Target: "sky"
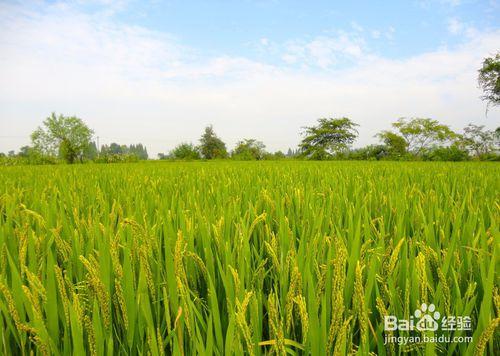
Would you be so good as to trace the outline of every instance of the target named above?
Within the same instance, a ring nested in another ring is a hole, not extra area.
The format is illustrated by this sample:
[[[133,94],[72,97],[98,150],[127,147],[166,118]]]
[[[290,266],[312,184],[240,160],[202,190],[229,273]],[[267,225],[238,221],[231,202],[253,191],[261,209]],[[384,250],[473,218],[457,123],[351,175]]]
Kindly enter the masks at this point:
[[[101,145],[116,142],[121,144],[144,143],[151,157],[167,152],[183,141],[197,144],[205,126],[211,124],[231,150],[240,139],[253,138],[263,141],[269,151],[294,149],[300,141],[303,127],[313,125],[319,117],[348,117],[360,125],[357,147],[378,142],[375,133],[388,129],[399,117],[428,117],[439,120],[458,131],[471,122],[493,128],[500,126],[500,107],[491,107],[487,114],[477,83],[477,71],[484,57],[493,55],[500,50],[500,2],[495,0],[321,1],[244,0],[238,1],[168,1],[100,0],[46,1],[38,0],[0,1],[0,152],[6,152],[30,143],[30,134],[52,112],[80,117],[93,129]]]

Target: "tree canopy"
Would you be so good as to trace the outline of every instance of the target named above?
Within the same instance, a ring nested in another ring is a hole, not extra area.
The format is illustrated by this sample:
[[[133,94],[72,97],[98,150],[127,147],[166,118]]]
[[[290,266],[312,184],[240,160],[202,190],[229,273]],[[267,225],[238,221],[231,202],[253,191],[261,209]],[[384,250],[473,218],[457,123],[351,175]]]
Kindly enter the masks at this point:
[[[458,136],[446,125],[439,123],[439,121],[428,118],[401,118],[391,125],[398,130],[400,136],[402,136],[406,142],[409,152],[416,154],[420,154],[424,149],[436,144],[451,141]]]
[[[318,125],[309,127],[305,127],[303,134],[305,137],[299,145],[303,154],[307,157],[315,159],[324,159],[328,157],[342,152],[348,149],[357,137],[359,132],[354,127],[359,126],[344,116],[343,118],[322,118],[318,119]]]
[[[169,156],[174,159],[185,160],[195,160],[200,159],[200,154],[198,148],[193,145],[194,144],[188,143],[182,143],[177,146],[171,151]]]
[[[408,144],[404,137],[393,132],[389,131],[383,131],[376,135],[384,144],[386,148],[389,155],[393,157],[400,157],[404,156],[407,152]]]
[[[231,158],[237,160],[250,160],[307,159],[317,160],[330,159],[355,160],[412,160],[457,161],[473,159],[495,161],[500,161],[500,127],[488,130],[483,126],[470,124],[458,133],[436,120],[429,118],[401,118],[392,123],[392,130],[384,130],[374,136],[382,142],[354,148],[351,147],[358,135],[357,124],[345,117],[339,118],[319,118],[315,126],[305,127],[302,132],[303,138],[297,149],[289,148],[286,155],[280,151],[273,153],[266,151],[264,143],[255,139],[244,139],[238,142],[231,152]],[[80,118],[51,114],[31,135],[32,145],[21,147],[17,154],[13,149],[6,154],[0,153],[0,165],[25,164],[56,164],[64,160],[69,163],[91,161],[98,163],[131,162],[148,159],[148,153],[144,144],[123,145],[115,142],[98,147],[91,139],[93,132]],[[226,144],[216,135],[211,125],[206,127],[201,137],[199,146],[189,143],[182,143],[178,145],[167,154],[159,153],[158,159],[196,160],[201,159],[228,159]]]
[[[114,155],[133,156],[137,158],[135,159],[142,160],[148,160],[148,153],[146,147],[140,143],[138,144],[132,144],[128,146],[123,144],[121,145],[115,142],[114,142],[109,145],[102,145],[100,153],[103,155]]]
[[[470,152],[477,157],[483,155],[491,153],[495,148],[495,132],[485,129],[485,127],[481,125],[470,124],[464,128],[464,132],[461,138],[460,143]]]
[[[200,140],[200,150],[201,154],[205,159],[226,158],[228,154],[225,143],[216,135],[211,124],[205,128],[205,130]]]
[[[498,53],[493,57],[489,57],[484,59],[482,66],[479,70],[478,82],[480,87],[483,91],[483,95],[481,98],[489,104],[494,106],[500,104],[500,53]]]
[[[74,116],[70,117],[66,117],[62,115],[57,116],[53,112],[43,123],[43,125],[39,127],[32,133],[31,138],[34,148],[47,155],[52,156],[58,155],[69,163],[73,163],[78,159],[82,160],[85,151],[89,145],[93,132],[82,120]]]
[[[253,139],[245,139],[238,142],[232,154],[234,158],[246,160],[259,160],[263,159],[266,153],[265,149],[265,145],[260,141]]]

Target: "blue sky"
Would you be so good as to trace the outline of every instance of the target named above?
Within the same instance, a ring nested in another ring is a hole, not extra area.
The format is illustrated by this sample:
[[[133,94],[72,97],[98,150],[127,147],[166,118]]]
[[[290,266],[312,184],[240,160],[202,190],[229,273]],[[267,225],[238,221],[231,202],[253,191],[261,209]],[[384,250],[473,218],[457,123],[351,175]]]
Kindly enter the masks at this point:
[[[29,141],[29,134],[52,111],[78,115],[89,123],[104,144],[114,141],[122,143],[144,142],[153,154],[167,151],[180,142],[197,140],[204,126],[211,123],[230,147],[239,139],[253,137],[264,141],[271,150],[293,148],[300,140],[300,128],[324,116],[348,116],[361,125],[358,145],[377,142],[373,135],[401,116],[429,116],[440,120],[458,130],[471,121],[493,128],[500,123],[500,116],[496,107],[486,118],[476,82],[477,70],[483,57],[500,50],[500,6],[498,1],[448,0],[396,1],[181,1],[78,0],[74,1],[0,1],[0,151],[15,149]]]
[[[496,1],[454,0],[420,1],[289,1],[271,0],[247,1],[149,1],[118,2],[114,10],[116,20],[172,35],[180,42],[201,51],[200,55],[218,55],[245,56],[277,64],[283,63],[278,55],[263,51],[263,43],[279,45],[291,40],[310,40],[318,36],[329,36],[339,31],[362,34],[365,46],[376,53],[394,58],[402,58],[445,46],[452,46],[461,42],[460,27],[468,27],[483,31],[497,29],[500,22],[500,4]],[[82,10],[95,14],[103,11],[102,2],[92,1],[81,6]]]

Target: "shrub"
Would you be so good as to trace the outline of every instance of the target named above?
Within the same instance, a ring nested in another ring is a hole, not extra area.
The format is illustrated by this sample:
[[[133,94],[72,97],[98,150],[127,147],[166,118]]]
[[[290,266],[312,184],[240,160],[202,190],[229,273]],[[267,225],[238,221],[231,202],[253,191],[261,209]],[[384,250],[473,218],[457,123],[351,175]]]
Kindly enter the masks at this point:
[[[181,143],[172,150],[169,155],[169,158],[179,160],[197,160],[201,158],[200,154],[199,149],[192,144],[190,143]]]

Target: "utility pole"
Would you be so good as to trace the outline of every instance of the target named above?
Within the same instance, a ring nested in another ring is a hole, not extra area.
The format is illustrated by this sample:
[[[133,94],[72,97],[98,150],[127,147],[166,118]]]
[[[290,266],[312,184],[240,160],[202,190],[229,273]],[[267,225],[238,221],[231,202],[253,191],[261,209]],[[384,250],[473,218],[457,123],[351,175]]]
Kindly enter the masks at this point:
[[[99,157],[100,154],[100,152],[101,148],[100,150],[99,140],[99,136],[97,136],[97,151]]]

